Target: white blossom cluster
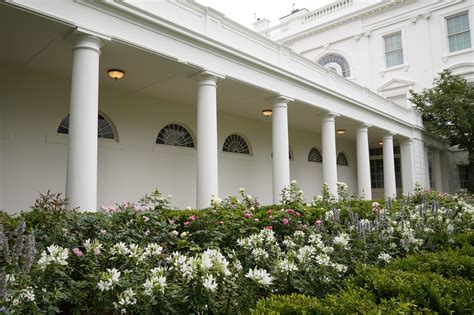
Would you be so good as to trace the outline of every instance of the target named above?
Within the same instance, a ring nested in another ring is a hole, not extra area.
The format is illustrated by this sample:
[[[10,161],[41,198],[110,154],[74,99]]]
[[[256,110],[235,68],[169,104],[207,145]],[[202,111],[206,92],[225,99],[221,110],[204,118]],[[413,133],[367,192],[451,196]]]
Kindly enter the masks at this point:
[[[64,266],[68,264],[67,260],[69,253],[68,249],[58,246],[53,244],[47,247],[47,251],[43,251],[40,258],[38,262],[39,267],[44,271],[48,265],[55,264]]]
[[[340,247],[344,249],[348,249],[349,248],[349,244],[350,238],[348,234],[343,232],[341,233],[335,237],[334,236],[333,242],[335,245]]]
[[[167,269],[163,267],[158,267],[150,270],[150,276],[145,282],[143,285],[144,289],[144,294],[150,297],[154,297],[155,293],[156,292],[160,292],[162,295],[165,291],[166,286],[167,288],[167,282],[166,275]]]
[[[258,284],[259,285],[266,287],[266,286],[270,286],[272,284],[273,278],[265,269],[259,269],[256,267],[253,269],[249,269],[249,270],[245,276],[246,277],[252,280]]]
[[[97,256],[101,254],[101,249],[102,251],[103,246],[99,241],[95,239],[92,241],[89,239],[88,239],[83,243],[84,247],[88,253],[91,253]]]
[[[115,268],[111,268],[113,269],[107,269],[107,272],[102,274],[103,279],[98,282],[97,286],[100,291],[107,291],[113,288],[115,286],[114,285],[118,284],[120,280],[121,272]]]

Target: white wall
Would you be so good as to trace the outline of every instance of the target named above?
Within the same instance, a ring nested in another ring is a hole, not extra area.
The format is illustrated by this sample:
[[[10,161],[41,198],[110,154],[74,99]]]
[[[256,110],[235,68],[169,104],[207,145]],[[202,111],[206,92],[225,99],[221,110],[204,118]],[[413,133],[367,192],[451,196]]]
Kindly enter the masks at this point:
[[[190,105],[170,104],[140,95],[118,90],[101,88],[99,108],[117,127],[120,143],[105,139],[99,139],[98,174],[98,206],[112,204],[123,200],[134,201],[157,187],[164,195],[173,194],[172,205],[178,207],[195,206],[196,164],[196,153],[194,149],[155,145],[156,136],[162,127],[172,122],[180,122],[194,134],[196,129],[195,108]],[[67,161],[67,135],[56,134],[58,124],[69,111],[69,79],[18,69],[10,69],[9,75],[0,78],[0,85],[5,90],[0,96],[0,106],[5,129],[11,134],[10,139],[1,140],[4,157],[0,162],[0,167],[4,172],[0,178],[0,207],[9,212],[28,209],[40,192],[64,192]],[[264,205],[272,202],[271,145],[271,123],[237,117],[218,112],[219,184],[220,196],[237,195],[239,187],[247,187],[247,193],[258,197]],[[306,161],[311,146],[322,147],[320,134],[290,129],[290,143],[296,160],[290,162],[291,178],[298,181],[308,200],[319,194],[322,184],[322,165]],[[337,148],[346,154],[349,161],[349,167],[338,166],[339,180],[348,182],[351,193],[357,192],[355,143],[338,139]],[[241,156],[222,152],[222,146],[227,136],[236,132],[244,136],[250,143],[253,156]]]
[[[474,4],[470,1],[453,2],[421,1],[404,3],[355,20],[327,28],[310,36],[304,37],[290,43],[290,47],[311,60],[316,61],[326,53],[338,53],[342,55],[348,60],[351,70],[351,77],[354,81],[375,91],[383,85],[393,79],[400,79],[414,82],[413,89],[419,91],[424,88],[431,87],[435,75],[444,69],[465,63],[470,63],[471,75],[473,71],[474,48],[450,53],[447,38],[446,17],[462,12],[468,12],[471,32],[471,42],[474,46],[473,30],[474,24]],[[400,31],[402,35],[404,65],[386,68],[385,61],[383,36]],[[385,91],[389,94],[395,91]],[[408,85],[404,90],[408,92]]]

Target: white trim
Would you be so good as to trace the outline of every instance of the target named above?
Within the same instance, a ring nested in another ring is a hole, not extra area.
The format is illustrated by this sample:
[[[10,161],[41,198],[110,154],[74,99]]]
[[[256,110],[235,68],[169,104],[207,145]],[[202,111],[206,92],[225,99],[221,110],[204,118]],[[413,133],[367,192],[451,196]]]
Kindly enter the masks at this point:
[[[98,138],[98,148],[124,150],[127,148],[113,139],[110,139]],[[45,140],[46,143],[60,144],[67,145],[69,144],[69,139],[68,134],[61,134],[57,133],[55,134],[50,134],[46,135]]]

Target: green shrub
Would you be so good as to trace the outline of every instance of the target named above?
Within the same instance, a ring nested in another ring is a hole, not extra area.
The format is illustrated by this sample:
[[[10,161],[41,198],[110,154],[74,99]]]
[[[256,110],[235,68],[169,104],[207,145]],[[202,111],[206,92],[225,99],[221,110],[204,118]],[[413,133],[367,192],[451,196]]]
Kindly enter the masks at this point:
[[[377,268],[373,266],[359,265],[356,271],[356,275],[351,279],[349,287],[361,287],[375,294],[377,301],[384,299],[389,299],[394,298],[403,301],[411,301],[419,307],[424,308],[444,314],[450,314],[453,312],[471,314],[472,308],[472,298],[474,295],[474,286],[472,282],[461,278],[447,279],[439,275],[432,273],[419,273]]]
[[[448,250],[448,251],[432,253],[424,252],[410,255],[405,258],[394,260],[386,267],[391,270],[400,270],[414,272],[418,271],[435,273],[447,277],[462,277],[473,281],[474,273],[474,257],[468,256],[454,250]]]

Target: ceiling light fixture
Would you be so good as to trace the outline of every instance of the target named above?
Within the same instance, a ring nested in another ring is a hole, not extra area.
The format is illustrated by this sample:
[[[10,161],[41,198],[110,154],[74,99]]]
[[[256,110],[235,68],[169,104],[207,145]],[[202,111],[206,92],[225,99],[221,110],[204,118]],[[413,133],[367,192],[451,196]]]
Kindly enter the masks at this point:
[[[335,132],[339,135],[343,135],[346,131],[345,129],[339,129]]]
[[[269,117],[272,116],[272,110],[270,109],[266,109],[262,111],[262,113],[265,117]]]
[[[112,79],[117,80],[123,78],[123,77],[125,73],[123,70],[117,69],[109,69],[108,72],[109,77],[114,78]]]
[[[378,145],[379,143],[379,145],[383,145],[383,141],[379,141]]]

